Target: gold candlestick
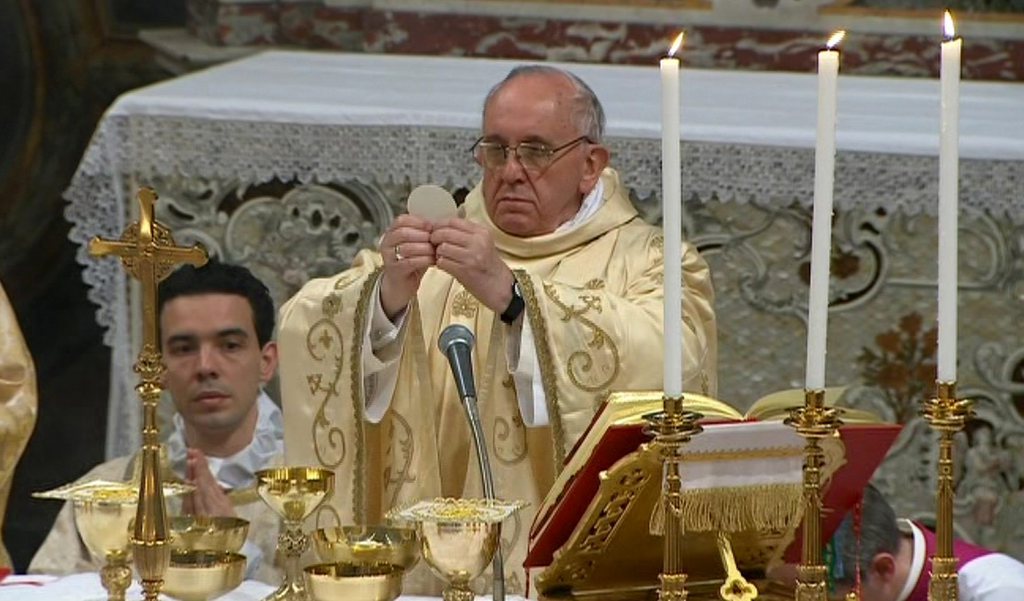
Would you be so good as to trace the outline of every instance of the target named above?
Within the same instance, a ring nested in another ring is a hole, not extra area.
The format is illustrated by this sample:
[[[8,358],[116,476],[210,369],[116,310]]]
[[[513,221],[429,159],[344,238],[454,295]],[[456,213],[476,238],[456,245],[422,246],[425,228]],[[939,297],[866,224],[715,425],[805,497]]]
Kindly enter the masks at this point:
[[[933,429],[940,434],[937,488],[936,495],[936,527],[937,549],[933,558],[928,593],[928,601],[958,601],[958,561],[953,552],[953,505],[954,497],[953,474],[953,436],[964,427],[966,420],[973,416],[971,399],[956,399],[956,382],[936,381],[937,395],[925,401],[922,413]]]
[[[656,511],[662,513],[654,519],[663,527],[663,569],[659,577],[660,584],[658,596],[661,601],[684,601],[688,598],[685,586],[687,575],[683,570],[682,549],[684,528],[681,509],[682,495],[681,460],[683,446],[695,435],[703,431],[698,422],[703,415],[683,409],[683,397],[673,398],[665,396],[663,400],[663,411],[645,417],[648,423],[644,431],[654,436],[653,444],[660,450],[663,464],[662,498]]]
[[[823,462],[823,453],[820,443],[823,438],[834,436],[842,422],[838,419],[838,409],[824,406],[824,389],[805,390],[805,406],[792,409],[785,423],[795,428],[805,440],[803,475],[804,514],[802,525],[802,558],[798,569],[795,600],[800,601],[827,601],[827,569],[823,562],[821,534],[821,510],[822,506],[821,469]]]
[[[157,284],[179,264],[184,263],[201,266],[207,261],[207,252],[198,246],[189,248],[176,246],[169,230],[153,219],[153,208],[158,196],[151,188],[141,188],[137,194],[140,210],[139,220],[126,227],[120,240],[92,239],[88,248],[93,256],[119,256],[126,271],[141,282],[143,347],[133,368],[141,377],[136,389],[143,403],[141,470],[138,506],[132,539],[134,560],[146,601],[156,601],[170,560],[170,551],[166,510],[159,468],[159,430],[156,418],[157,407],[162,391],[161,377],[164,370],[157,337]]]

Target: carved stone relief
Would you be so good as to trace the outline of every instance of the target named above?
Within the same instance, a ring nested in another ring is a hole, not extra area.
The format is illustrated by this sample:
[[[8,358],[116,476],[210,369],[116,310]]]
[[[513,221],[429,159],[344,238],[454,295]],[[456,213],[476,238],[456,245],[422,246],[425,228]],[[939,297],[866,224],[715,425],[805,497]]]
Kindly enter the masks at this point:
[[[195,179],[166,178],[151,183],[162,191],[157,216],[172,228],[179,243],[200,243],[221,260],[245,265],[266,283],[276,303],[280,305],[311,279],[333,275],[350,265],[359,249],[373,247],[397,210],[390,198],[405,198],[409,187],[377,184],[367,185],[355,180],[335,185],[310,184],[293,187],[286,185],[245,186],[238,183]]]

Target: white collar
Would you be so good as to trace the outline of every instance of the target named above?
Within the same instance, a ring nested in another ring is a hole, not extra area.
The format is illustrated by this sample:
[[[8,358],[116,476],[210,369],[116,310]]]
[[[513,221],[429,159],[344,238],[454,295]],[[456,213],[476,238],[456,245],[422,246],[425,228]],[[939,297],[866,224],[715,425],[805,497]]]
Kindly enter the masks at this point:
[[[258,416],[253,438],[249,445],[234,455],[222,458],[207,457],[213,475],[222,487],[231,490],[249,487],[255,484],[255,472],[269,466],[273,458],[283,453],[283,418],[280,410],[265,392],[261,391],[257,401]],[[169,463],[173,471],[180,477],[184,478],[186,470],[187,446],[184,437],[184,419],[176,412],[173,417],[174,429],[170,435],[166,445]]]
[[[912,534],[913,538],[912,551],[912,557],[907,579],[900,594],[897,598],[897,601],[906,601],[914,590],[921,576],[925,561],[927,552],[923,534],[911,521],[904,519],[898,519],[897,522],[901,532]]]
[[[584,199],[578,212],[569,220],[559,226],[555,231],[556,233],[566,232],[574,229],[581,225],[598,211],[604,203],[604,185],[600,178],[599,178],[595,186]]]

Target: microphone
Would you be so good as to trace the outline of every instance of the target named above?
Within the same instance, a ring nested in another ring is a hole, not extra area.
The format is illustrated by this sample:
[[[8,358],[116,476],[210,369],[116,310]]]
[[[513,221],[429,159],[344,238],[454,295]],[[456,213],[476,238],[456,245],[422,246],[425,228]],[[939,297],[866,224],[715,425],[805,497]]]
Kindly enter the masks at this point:
[[[439,336],[438,343],[438,348],[448,359],[460,398],[464,400],[468,398],[476,399],[476,394],[471,355],[471,351],[475,341],[474,335],[466,326],[459,324],[453,324],[446,327]]]
[[[448,359],[456,384],[459,395],[466,412],[481,474],[485,498],[493,500],[497,498],[482,423],[477,405],[475,385],[471,357],[471,353],[475,340],[474,334],[466,326],[459,324],[451,324],[442,331],[438,340],[438,348]],[[496,601],[505,601],[504,565],[500,543],[493,556],[493,579],[492,598]]]

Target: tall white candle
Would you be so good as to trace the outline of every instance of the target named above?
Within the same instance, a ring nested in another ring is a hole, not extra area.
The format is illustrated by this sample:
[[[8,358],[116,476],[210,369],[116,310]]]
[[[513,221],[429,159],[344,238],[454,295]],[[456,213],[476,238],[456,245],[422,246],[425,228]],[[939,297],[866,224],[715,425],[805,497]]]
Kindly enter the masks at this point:
[[[682,43],[684,33],[680,33],[675,40],[667,56],[661,59],[660,64],[662,99],[662,152],[664,264],[664,395],[669,398],[678,398],[682,397],[683,367],[682,313],[682,227],[680,131],[680,61],[675,55]]]
[[[956,380],[957,343],[958,231],[958,141],[959,97],[962,39],[956,37],[951,14],[947,11],[944,16],[944,27],[945,39],[941,46],[941,115],[939,159],[938,268],[938,380],[951,382]]]
[[[831,248],[831,228],[833,209],[834,170],[836,149],[837,85],[840,56],[835,47],[842,39],[846,32],[838,31],[832,36],[824,49],[818,53],[818,102],[811,254],[811,269],[809,287],[807,344],[805,384],[807,389],[823,389],[825,385],[825,369]]]

